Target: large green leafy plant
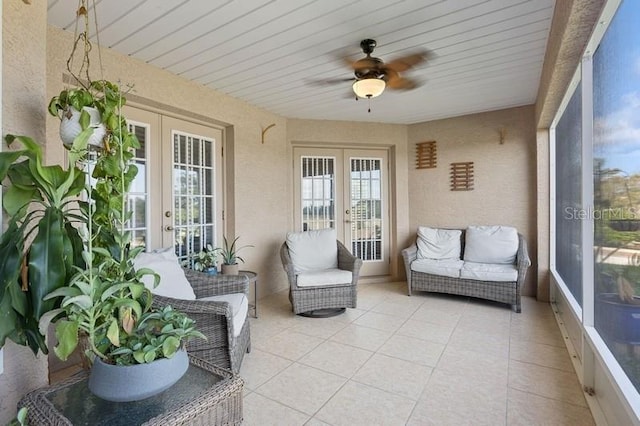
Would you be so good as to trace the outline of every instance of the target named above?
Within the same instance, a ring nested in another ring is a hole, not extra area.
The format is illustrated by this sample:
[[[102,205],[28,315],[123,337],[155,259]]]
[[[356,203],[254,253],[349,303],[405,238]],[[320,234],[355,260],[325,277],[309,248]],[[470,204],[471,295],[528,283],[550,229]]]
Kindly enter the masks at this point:
[[[8,180],[8,185],[3,197],[3,206],[9,217],[8,227],[0,240],[0,347],[8,337],[18,344],[30,346],[35,355],[39,350],[48,353],[44,338],[38,328],[38,322],[44,313],[56,307],[56,299],[44,300],[45,295],[67,283],[78,267],[82,268],[84,264],[81,255],[83,244],[74,223],[85,223],[85,218],[76,197],[84,190],[85,180],[84,172],[71,163],[66,170],[57,165],[44,166],[40,146],[28,137],[8,135],[5,139],[10,146],[17,141],[22,144],[22,149],[0,153],[0,180]]]

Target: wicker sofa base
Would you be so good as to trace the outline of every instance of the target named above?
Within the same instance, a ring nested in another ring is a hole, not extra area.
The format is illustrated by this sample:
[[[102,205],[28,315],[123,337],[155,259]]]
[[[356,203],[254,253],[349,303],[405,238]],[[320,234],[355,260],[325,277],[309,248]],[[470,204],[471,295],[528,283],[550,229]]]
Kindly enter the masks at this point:
[[[459,295],[479,298],[503,303],[510,304],[515,312],[521,313],[521,300],[520,289],[517,282],[508,282],[486,281],[449,277],[412,271],[411,274],[411,285],[409,289],[409,295],[415,290]]]
[[[295,314],[322,309],[345,308],[356,308],[357,298],[357,291],[355,286],[349,285],[344,285],[340,286],[331,286],[310,288],[303,286],[300,290],[290,289],[289,298],[292,303],[293,310]]]

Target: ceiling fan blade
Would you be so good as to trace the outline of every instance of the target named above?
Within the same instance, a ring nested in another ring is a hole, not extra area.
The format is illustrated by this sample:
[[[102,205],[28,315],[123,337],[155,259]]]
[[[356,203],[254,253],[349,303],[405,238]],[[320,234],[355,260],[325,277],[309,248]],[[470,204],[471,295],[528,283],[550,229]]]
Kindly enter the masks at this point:
[[[414,89],[420,86],[423,83],[417,80],[403,77],[396,73],[391,72],[392,77],[386,81],[386,87],[393,90],[409,90]]]
[[[348,78],[335,78],[331,79],[313,80],[309,79],[305,81],[310,85],[321,86],[325,86],[355,81],[355,77],[352,77]]]
[[[392,70],[398,72],[402,72],[407,70],[425,61],[429,58],[429,52],[425,50],[421,52],[416,53],[395,59],[384,65],[384,68]]]
[[[351,64],[352,68],[357,71],[364,70],[370,70],[379,68],[383,64],[381,60],[378,58],[367,56],[356,61]]]

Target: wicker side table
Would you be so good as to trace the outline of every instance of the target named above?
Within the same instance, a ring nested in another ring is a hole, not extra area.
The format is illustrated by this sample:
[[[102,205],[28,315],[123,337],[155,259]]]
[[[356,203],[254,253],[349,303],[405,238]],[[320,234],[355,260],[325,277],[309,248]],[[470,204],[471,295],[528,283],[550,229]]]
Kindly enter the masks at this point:
[[[187,372],[175,385],[158,395],[139,401],[122,403],[105,401],[91,394],[87,386],[87,372],[80,373],[58,384],[33,391],[20,400],[18,407],[28,407],[28,421],[30,425],[110,425],[143,425],[147,426],[174,425],[241,425],[243,417],[243,382],[240,377],[205,361],[190,357],[190,366]]]

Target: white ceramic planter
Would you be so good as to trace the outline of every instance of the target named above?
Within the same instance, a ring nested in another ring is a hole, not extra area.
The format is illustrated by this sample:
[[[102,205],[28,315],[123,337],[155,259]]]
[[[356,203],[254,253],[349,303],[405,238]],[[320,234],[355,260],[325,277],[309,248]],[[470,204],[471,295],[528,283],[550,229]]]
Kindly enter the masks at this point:
[[[167,389],[177,382],[186,372],[189,366],[189,360],[186,350],[181,349],[171,358],[162,358],[148,364],[139,364],[127,366],[118,366],[104,363],[98,357],[94,362],[88,381],[88,387],[93,394],[105,400],[117,402],[125,402],[141,400],[157,394]]]
[[[79,122],[81,113],[73,107],[70,107],[70,117],[66,112],[63,116],[60,126],[60,137],[65,146],[71,146],[75,138],[81,133],[82,129]],[[90,122],[89,126],[94,129],[93,133],[89,139],[89,145],[102,147],[104,137],[106,134],[106,129],[103,123],[101,123],[101,117],[98,109],[91,107],[83,107],[83,110],[89,114],[90,118]]]

